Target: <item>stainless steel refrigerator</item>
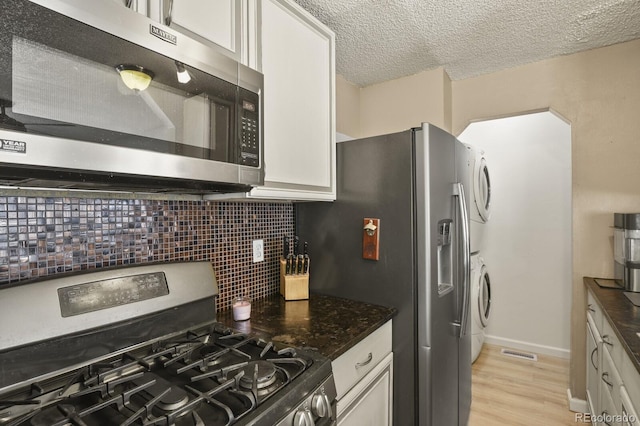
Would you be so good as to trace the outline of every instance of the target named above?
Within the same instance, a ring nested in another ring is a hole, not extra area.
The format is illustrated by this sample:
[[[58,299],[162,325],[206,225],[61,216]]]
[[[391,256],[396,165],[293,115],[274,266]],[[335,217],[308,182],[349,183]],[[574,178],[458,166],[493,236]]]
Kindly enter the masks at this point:
[[[470,286],[469,277],[469,240],[468,203],[466,199],[468,177],[466,149],[455,137],[435,126],[425,123],[419,128],[398,133],[343,142],[337,144],[337,200],[333,202],[300,203],[296,205],[296,231],[302,241],[309,241],[310,267],[310,287],[311,291],[398,308],[393,321],[394,370],[393,374],[394,424],[398,426],[412,425],[429,426],[467,425],[471,400],[471,359],[469,309]],[[363,259],[363,218],[379,218],[379,261]]]

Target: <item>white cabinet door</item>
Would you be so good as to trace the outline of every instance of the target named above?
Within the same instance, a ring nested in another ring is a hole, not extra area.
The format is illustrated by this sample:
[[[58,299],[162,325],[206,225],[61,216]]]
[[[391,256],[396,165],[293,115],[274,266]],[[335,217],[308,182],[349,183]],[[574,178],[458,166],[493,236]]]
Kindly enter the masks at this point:
[[[247,41],[250,35],[248,25],[251,24],[255,26],[255,15],[249,23],[249,12],[255,13],[255,7],[249,8],[248,3],[256,0],[109,0],[122,4],[150,18],[203,43],[210,46],[242,63],[243,47],[247,47]],[[255,28],[250,32],[255,35]]]
[[[392,424],[392,396],[393,369],[392,364],[393,356],[391,352],[385,359],[342,398],[338,401],[337,412],[337,422],[339,426],[358,426],[362,425],[375,426],[388,426]]]
[[[148,13],[148,0],[111,0],[125,7],[127,7],[134,11],[142,14],[146,16]]]
[[[334,34],[291,0],[263,0],[260,4],[261,28],[261,49],[262,71],[264,75],[264,143],[265,185],[252,191],[251,197],[300,200],[335,199],[335,95]]]
[[[241,22],[241,0],[165,0],[165,18],[171,17],[170,27],[206,43],[211,42],[226,49],[234,54],[239,60],[240,56]]]
[[[588,313],[587,328],[587,345],[586,358],[587,368],[586,383],[587,387],[586,391],[587,395],[587,401],[592,415],[596,415],[600,413],[600,404],[599,393],[600,379],[599,374],[600,364],[599,351],[601,339],[597,328],[593,325]]]

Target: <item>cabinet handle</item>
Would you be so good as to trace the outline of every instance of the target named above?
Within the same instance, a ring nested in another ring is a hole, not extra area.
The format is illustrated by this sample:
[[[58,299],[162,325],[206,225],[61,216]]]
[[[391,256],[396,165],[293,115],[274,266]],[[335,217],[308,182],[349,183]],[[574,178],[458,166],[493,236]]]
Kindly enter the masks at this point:
[[[168,26],[170,26],[172,22],[172,16],[173,0],[168,0],[168,10],[166,13],[165,20],[165,24]]]
[[[591,353],[590,359],[592,364],[596,371],[598,371],[598,367],[594,361],[593,358],[594,354],[598,355],[597,354],[598,350],[597,346],[596,349],[595,347]]]
[[[607,384],[610,388],[613,388],[613,384],[607,380],[608,378],[608,372],[604,372],[602,375],[602,381]]]
[[[372,353],[370,351],[366,360],[362,362],[358,362],[355,364],[356,368],[362,367],[367,365],[372,361],[373,357]]]
[[[608,419],[610,417],[609,413],[605,410],[603,410],[601,414],[602,418],[603,418],[603,423],[606,425],[611,426],[611,423],[609,423],[605,420],[604,419]]]
[[[594,309],[592,304],[588,304],[587,306],[587,310],[590,312],[595,313],[595,309]]]
[[[602,337],[603,343],[604,343],[612,347],[615,345],[606,339],[610,338],[609,337],[609,335],[603,335]]]

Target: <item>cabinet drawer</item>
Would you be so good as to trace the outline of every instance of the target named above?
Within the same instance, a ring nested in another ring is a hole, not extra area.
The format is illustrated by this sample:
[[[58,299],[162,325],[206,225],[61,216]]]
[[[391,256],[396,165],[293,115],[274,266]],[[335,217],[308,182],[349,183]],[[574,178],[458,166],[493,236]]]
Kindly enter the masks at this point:
[[[614,404],[610,394],[608,392],[604,392],[601,396],[601,412],[597,414],[601,418],[602,422],[597,424],[602,426],[609,425],[614,426],[619,426],[620,422],[615,420],[618,420],[619,413],[616,408]]]
[[[336,385],[338,399],[342,398],[354,385],[377,365],[387,354],[391,353],[392,347],[392,340],[391,321],[389,321],[345,353],[332,362],[332,366],[334,378]]]
[[[593,415],[598,415],[600,406],[599,401],[599,395],[600,377],[599,372],[601,344],[601,339],[598,331],[593,322],[593,318],[588,315],[587,325],[586,360],[587,368],[586,383],[587,387],[586,391],[589,410]]]
[[[640,411],[640,375],[628,355],[624,352],[620,374],[624,379],[624,387],[625,387],[631,402],[637,411]]]
[[[622,385],[622,379],[613,361],[609,351],[606,347],[603,347],[602,366],[600,376],[602,394],[608,394],[611,398],[613,402],[613,406],[619,410],[621,406],[620,389]]]
[[[393,370],[392,363],[394,353],[390,353],[364,378],[353,387],[342,399],[337,402],[337,418],[338,426],[364,425],[373,426],[387,426],[392,424],[393,390]]]
[[[602,331],[603,319],[603,314],[601,309],[591,292],[587,290],[587,315],[591,316],[594,323],[599,331]]]
[[[621,407],[622,423],[625,426],[640,426],[640,416],[639,418],[634,404],[632,403],[631,398],[627,392],[625,386],[621,386],[621,397],[622,403]]]
[[[624,350],[621,344],[612,327],[609,322],[605,320],[603,322],[601,330],[602,346],[608,350],[610,354],[614,364],[621,367],[623,354]]]

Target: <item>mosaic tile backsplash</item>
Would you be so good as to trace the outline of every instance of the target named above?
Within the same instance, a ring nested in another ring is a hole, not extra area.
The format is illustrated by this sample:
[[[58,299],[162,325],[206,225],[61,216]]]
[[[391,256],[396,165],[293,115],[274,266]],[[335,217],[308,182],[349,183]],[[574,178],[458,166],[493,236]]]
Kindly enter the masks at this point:
[[[29,279],[71,272],[119,265],[171,261],[207,260],[212,263],[219,286],[218,309],[229,307],[233,298],[240,294],[247,294],[254,299],[279,292],[279,263],[283,234],[293,235],[294,226],[294,209],[293,204],[166,200],[0,196],[0,285],[17,284]],[[254,239],[264,239],[264,262],[252,262],[252,243]]]

